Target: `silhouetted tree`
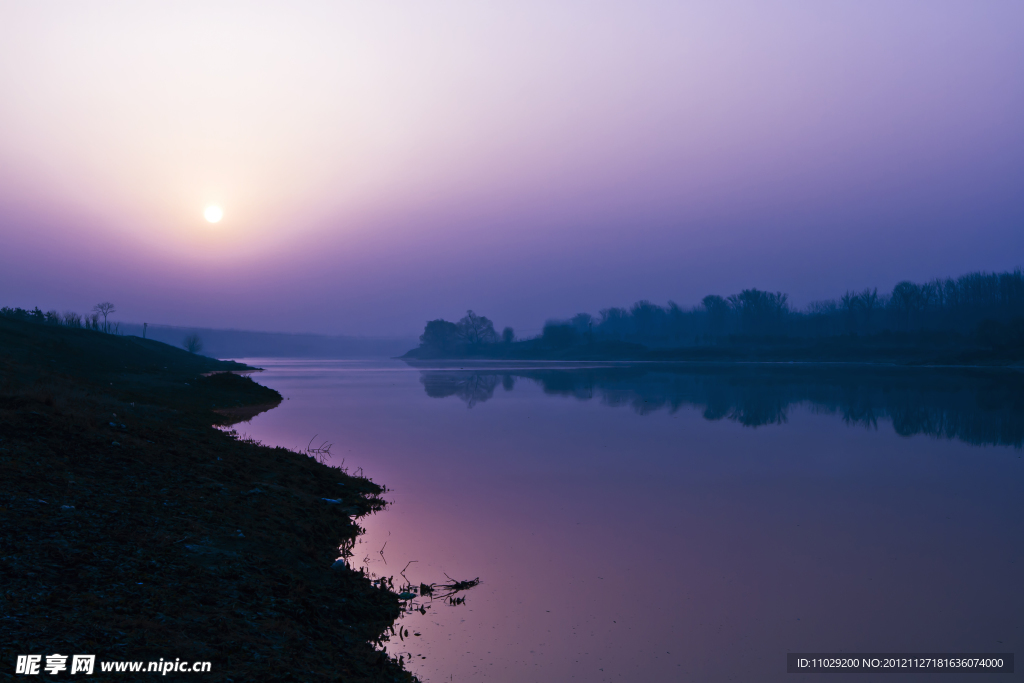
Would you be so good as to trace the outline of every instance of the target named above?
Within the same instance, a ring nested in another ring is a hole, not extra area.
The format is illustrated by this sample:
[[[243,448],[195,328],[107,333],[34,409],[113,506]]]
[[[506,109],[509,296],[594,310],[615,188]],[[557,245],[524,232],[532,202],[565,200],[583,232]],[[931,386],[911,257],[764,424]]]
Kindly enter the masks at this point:
[[[943,304],[947,309],[952,310],[958,308],[961,302],[961,293],[956,281],[951,278],[947,278],[942,282],[943,296]]]
[[[707,295],[702,300],[702,305],[707,314],[711,333],[717,335],[724,334],[726,327],[730,308],[728,302],[723,297],[716,295]]]
[[[848,291],[841,297],[840,302],[843,312],[845,327],[845,332],[853,332],[856,327],[856,319],[858,311],[861,307],[860,297],[852,291]]]
[[[877,288],[871,289],[866,288],[859,294],[860,305],[863,312],[865,330],[869,332],[874,312],[879,307],[879,298],[877,292]]]
[[[429,347],[444,353],[453,352],[460,344],[459,330],[456,324],[440,319],[427,322],[423,333],[420,337],[421,346]]]
[[[839,304],[836,300],[812,301],[806,308],[806,320],[809,324],[809,332],[814,336],[828,336],[839,332],[837,324]]]
[[[569,322],[575,330],[578,338],[585,339],[588,343],[592,341],[593,335],[593,327],[594,319],[589,313],[580,313],[572,317]]]
[[[493,343],[497,341],[498,337],[494,329],[493,323],[486,317],[476,315],[472,310],[468,310],[466,316],[459,320],[457,324],[459,337],[469,346],[475,346],[486,343]]]
[[[593,317],[587,313],[579,313],[572,317],[569,322],[577,331],[578,333],[582,335],[586,333],[592,328],[593,322]]]
[[[108,320],[108,315],[116,311],[115,306],[109,302],[102,302],[93,307],[93,311],[102,316],[103,318],[103,332],[109,332]]]
[[[514,331],[512,327],[505,327],[502,332],[502,341],[506,344],[510,344],[515,341],[515,336]]]
[[[637,301],[629,310],[633,321],[634,333],[640,338],[655,340],[659,337],[665,336],[664,332],[667,315],[664,309],[646,300]]]
[[[194,333],[191,333],[184,338],[183,343],[184,348],[191,353],[199,353],[203,347],[202,341],[198,334]]]
[[[909,328],[910,318],[912,313],[917,310],[921,296],[920,289],[917,285],[909,281],[902,281],[895,286],[890,299],[892,304],[901,315],[903,321],[904,329]]]
[[[669,338],[672,342],[678,342],[683,336],[688,334],[686,322],[687,317],[686,314],[676,302],[670,300],[668,303],[668,308],[666,313],[667,319]]]
[[[37,307],[30,311],[19,307],[12,308],[8,307],[0,308],[0,315],[6,317],[28,322],[43,323],[47,322],[47,314],[44,314],[42,310]]]
[[[740,312],[744,333],[759,335],[780,332],[783,318],[788,311],[788,295],[780,292],[772,293],[754,289],[744,289],[739,294],[729,297],[729,302],[734,309]]]
[[[629,312],[622,308],[614,307],[600,310],[601,319],[598,326],[605,337],[622,340],[630,333],[631,327],[631,323]]]

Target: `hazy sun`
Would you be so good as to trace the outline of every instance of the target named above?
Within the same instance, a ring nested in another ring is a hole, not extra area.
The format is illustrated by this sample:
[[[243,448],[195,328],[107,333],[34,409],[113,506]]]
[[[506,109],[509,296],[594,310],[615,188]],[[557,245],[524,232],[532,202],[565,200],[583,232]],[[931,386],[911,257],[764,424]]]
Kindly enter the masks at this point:
[[[218,206],[213,205],[206,208],[204,212],[204,216],[207,221],[211,223],[217,223],[223,218],[223,210]]]

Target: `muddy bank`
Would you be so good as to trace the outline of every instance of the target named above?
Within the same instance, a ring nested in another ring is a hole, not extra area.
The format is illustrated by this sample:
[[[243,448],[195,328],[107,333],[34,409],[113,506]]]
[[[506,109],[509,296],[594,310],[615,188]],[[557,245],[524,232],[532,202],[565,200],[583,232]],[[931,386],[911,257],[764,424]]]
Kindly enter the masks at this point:
[[[245,369],[242,365],[200,357],[153,341],[0,319],[0,554],[0,675],[14,675],[17,654],[95,654],[98,661],[209,660],[212,670],[202,680],[412,681],[412,676],[377,648],[400,611],[399,598],[353,570],[331,568],[341,545],[352,542],[360,530],[352,517],[382,508],[381,486],[326,466],[302,454],[240,440],[214,428],[276,405],[281,395],[241,375],[204,373]],[[93,680],[104,680],[98,665]]]

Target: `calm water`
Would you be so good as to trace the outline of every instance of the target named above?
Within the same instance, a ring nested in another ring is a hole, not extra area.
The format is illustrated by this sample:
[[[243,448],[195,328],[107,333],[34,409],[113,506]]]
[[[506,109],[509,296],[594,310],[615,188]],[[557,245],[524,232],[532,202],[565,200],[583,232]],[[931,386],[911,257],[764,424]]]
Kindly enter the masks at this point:
[[[785,652],[1024,652],[1024,383],[1020,374],[854,368],[621,366],[562,369],[549,365],[419,369],[396,363],[253,360],[268,370],[256,378],[290,399],[237,430],[276,445],[303,449],[312,436],[332,442],[334,460],[387,486],[390,509],[363,520],[366,530],[351,559],[380,577],[406,575],[413,583],[482,578],[459,607],[440,603],[402,618],[410,637],[389,643],[388,652],[413,658],[409,667],[424,681],[786,681]],[[970,680],[970,676],[942,675],[943,680]],[[921,679],[888,675],[876,680]]]

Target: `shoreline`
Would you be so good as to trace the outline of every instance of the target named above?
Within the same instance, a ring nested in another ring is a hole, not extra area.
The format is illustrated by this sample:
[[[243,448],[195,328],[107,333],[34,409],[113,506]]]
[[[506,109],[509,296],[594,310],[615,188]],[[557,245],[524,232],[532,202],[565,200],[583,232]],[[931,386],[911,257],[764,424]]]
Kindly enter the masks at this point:
[[[650,348],[631,349],[622,352],[583,348],[557,349],[539,348],[531,342],[518,342],[511,348],[497,349],[485,347],[465,353],[443,353],[431,348],[418,347],[394,359],[413,364],[426,363],[493,362],[597,363],[734,364],[832,364],[907,367],[975,367],[1024,368],[1024,355],[1015,349],[1011,353],[973,349],[896,348],[892,349],[862,348],[840,349],[829,348],[796,350],[769,346]],[[523,348],[513,348],[521,343]]]
[[[715,360],[593,359],[494,358],[478,357],[456,358],[413,358],[402,356],[392,360],[401,360],[411,367],[421,369],[450,369],[466,367],[528,369],[534,366],[552,368],[562,367],[578,369],[591,368],[608,368],[634,366],[653,366],[705,368],[750,367],[764,366],[774,368],[784,367],[803,368],[817,367],[922,370],[976,370],[1024,372],[1024,362],[1015,362],[1003,364],[977,364],[903,363],[891,361],[823,360]]]
[[[96,680],[103,680],[102,661],[209,661],[212,667],[203,680],[287,680],[414,681],[414,677],[386,653],[387,633],[400,613],[399,596],[359,572],[333,564],[339,548],[352,544],[360,531],[356,519],[386,506],[381,485],[319,463],[304,454],[237,438],[222,428],[278,405],[281,395],[241,375],[255,371],[238,363],[204,358],[157,342],[90,331],[43,326],[0,318],[0,477],[0,574],[5,582],[0,605],[4,673],[13,675],[17,655],[96,654]]]

